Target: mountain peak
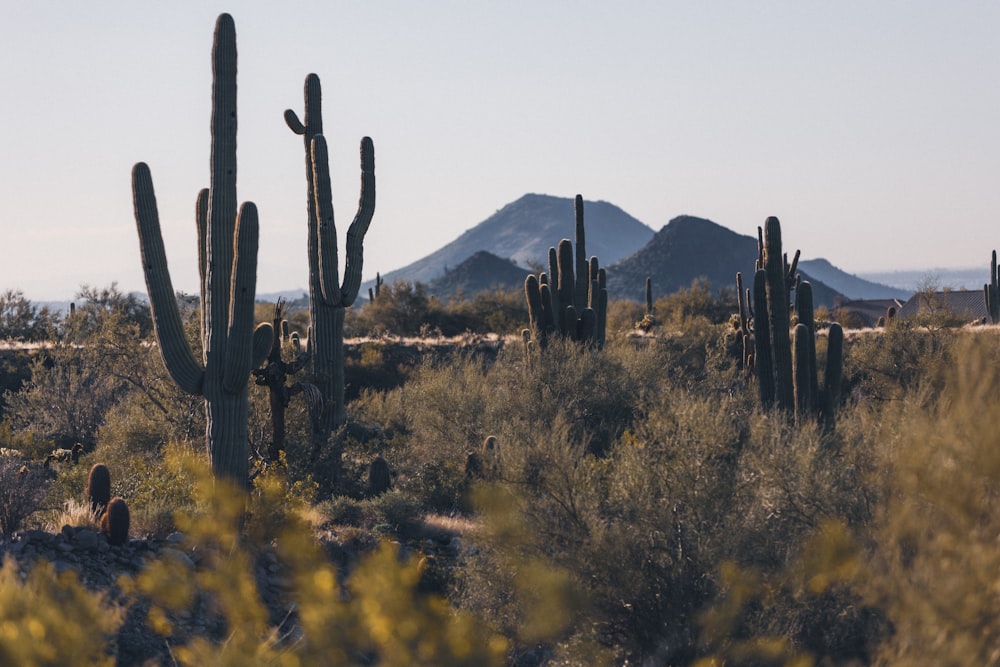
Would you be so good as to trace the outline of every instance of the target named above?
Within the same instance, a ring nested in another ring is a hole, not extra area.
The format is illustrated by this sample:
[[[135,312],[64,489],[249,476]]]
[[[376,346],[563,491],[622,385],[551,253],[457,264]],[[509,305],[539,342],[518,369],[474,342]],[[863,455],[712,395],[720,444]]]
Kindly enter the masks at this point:
[[[445,267],[457,266],[478,251],[486,250],[499,257],[506,257],[521,265],[544,264],[547,260],[548,247],[556,247],[561,239],[575,237],[574,198],[529,193],[506,205],[437,251],[405,267],[383,274],[387,281],[418,281],[429,283],[444,273]],[[644,245],[654,235],[652,229],[612,204],[602,201],[584,201],[588,255],[597,255],[602,264],[608,264],[628,255]]]

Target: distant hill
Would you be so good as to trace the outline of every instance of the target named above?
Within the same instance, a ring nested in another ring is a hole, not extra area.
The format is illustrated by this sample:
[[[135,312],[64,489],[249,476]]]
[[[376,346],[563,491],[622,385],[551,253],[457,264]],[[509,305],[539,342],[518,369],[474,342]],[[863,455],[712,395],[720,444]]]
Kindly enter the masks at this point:
[[[913,291],[875,282],[847,273],[831,264],[828,260],[820,258],[809,260],[801,260],[799,264],[802,270],[852,300],[898,299],[904,301],[913,295]]]
[[[512,289],[522,289],[529,270],[521,267],[509,260],[501,258],[487,251],[479,251],[454,268],[450,268],[442,275],[430,282],[426,293],[437,296],[451,296],[461,291],[466,297],[480,292],[498,288]]]
[[[615,298],[644,299],[645,280],[648,275],[651,279],[654,298],[689,287],[695,279],[706,278],[715,292],[727,286],[735,288],[735,278],[737,271],[743,274],[745,287],[751,287],[755,261],[758,256],[757,238],[739,234],[707,219],[684,215],[673,219],[653,236],[648,244],[632,255],[608,268],[608,286],[610,295]],[[812,284],[815,304],[833,307],[837,292],[801,269],[802,278]]]
[[[508,259],[523,267],[526,276],[530,264],[544,265],[547,261],[548,248],[556,246],[562,238],[573,239],[575,230],[574,199],[537,194],[527,194],[502,208],[440,249],[413,263],[381,275],[387,283],[400,281],[429,283],[449,269],[459,265],[479,251],[485,250],[497,257]],[[585,201],[586,247],[588,255],[597,255],[602,264],[609,264],[634,252],[651,239],[654,233],[652,229],[614,205],[603,201]]]

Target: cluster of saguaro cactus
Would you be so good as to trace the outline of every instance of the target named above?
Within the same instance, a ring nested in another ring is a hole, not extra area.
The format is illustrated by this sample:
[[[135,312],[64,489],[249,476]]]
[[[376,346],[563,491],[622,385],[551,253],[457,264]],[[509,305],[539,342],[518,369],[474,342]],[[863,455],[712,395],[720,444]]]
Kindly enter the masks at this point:
[[[132,173],[133,198],[143,266],[157,340],[166,369],[182,390],[205,397],[207,422],[206,445],[215,475],[228,477],[243,487],[248,484],[248,378],[251,369],[259,365],[267,355],[272,336],[270,323],[254,329],[254,304],[259,229],[256,207],[249,201],[237,210],[236,179],[236,45],[233,18],[223,13],[217,20],[212,55],[213,83],[211,135],[210,187],[198,193],[196,212],[200,277],[202,360],[196,359],[186,339],[167,264],[150,171],[146,163],[135,164]]]
[[[363,257],[363,241],[373,216],[375,205],[374,151],[372,139],[364,137],[361,142],[361,188],[358,209],[346,235],[346,262],[342,283],[338,273],[338,252],[326,141],[323,135],[320,79],[315,73],[306,76],[304,92],[305,109],[302,121],[291,109],[284,111],[285,122],[294,133],[303,136],[306,160],[308,227],[309,306],[310,325],[307,345],[311,356],[310,371],[323,399],[323,409],[313,434],[315,447],[325,445],[331,433],[346,422],[343,330],[345,310],[354,303],[360,288]]]
[[[603,346],[606,337],[607,297],[606,270],[600,267],[597,256],[586,258],[583,199],[581,195],[576,195],[575,202],[576,230],[576,248],[569,239],[562,239],[556,248],[550,248],[548,255],[549,272],[537,276],[530,274],[525,280],[525,293],[529,311],[531,331],[541,348],[545,348],[549,335],[556,334],[574,340],[587,342],[599,347]]]
[[[987,306],[992,324],[1000,323],[1000,275],[998,275],[997,256],[997,251],[993,249],[990,270],[990,284],[984,284],[984,293]]]
[[[758,231],[759,253],[752,291],[743,289],[742,276],[737,274],[739,313],[738,327],[743,339],[743,366],[756,373],[761,404],[766,407],[777,406],[800,417],[819,415],[832,426],[839,400],[843,353],[843,332],[839,323],[831,323],[828,332],[828,343],[823,390],[818,385],[815,321],[811,285],[796,276],[798,250],[791,264],[782,252],[780,224],[777,218],[770,217]],[[790,297],[794,291],[797,324],[791,334],[792,304]]]

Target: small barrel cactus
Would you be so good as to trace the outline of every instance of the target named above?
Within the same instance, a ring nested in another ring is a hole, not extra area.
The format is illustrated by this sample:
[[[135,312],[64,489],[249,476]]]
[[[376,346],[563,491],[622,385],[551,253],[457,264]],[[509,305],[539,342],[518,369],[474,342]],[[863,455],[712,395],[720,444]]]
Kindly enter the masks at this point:
[[[89,471],[86,489],[86,494],[90,505],[91,511],[95,516],[103,515],[111,499],[111,486],[110,473],[106,465],[97,462]]]
[[[390,490],[392,486],[391,472],[388,462],[380,455],[371,461],[369,468],[368,483],[368,497],[376,497]]]
[[[118,546],[127,544],[130,524],[130,514],[126,501],[120,497],[115,497],[107,504],[107,509],[102,518],[100,527],[101,533],[105,535],[109,544],[113,546]]]

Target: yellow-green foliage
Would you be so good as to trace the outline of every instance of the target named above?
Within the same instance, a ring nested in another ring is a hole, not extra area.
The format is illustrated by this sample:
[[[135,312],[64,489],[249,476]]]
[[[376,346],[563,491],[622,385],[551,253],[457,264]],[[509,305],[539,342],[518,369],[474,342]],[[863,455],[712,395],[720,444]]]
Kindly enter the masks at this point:
[[[958,344],[951,369],[945,373],[943,393],[915,392],[906,403],[887,411],[882,434],[884,463],[893,473],[889,479],[890,489],[876,537],[879,546],[870,577],[871,594],[885,606],[896,630],[883,651],[886,665],[1000,665],[1000,589],[997,578],[1000,567],[1000,402],[1000,348],[995,331],[967,337]]]
[[[419,561],[400,560],[395,546],[387,543],[361,563],[342,590],[335,567],[325,559],[288,492],[288,485],[271,475],[255,487],[249,506],[239,492],[218,480],[212,483],[200,462],[184,458],[176,463],[198,478],[198,498],[206,513],[194,519],[177,517],[177,524],[186,533],[189,547],[198,547],[207,557],[191,575],[181,559],[166,557],[155,562],[137,579],[137,589],[154,601],[148,620],[166,638],[178,663],[184,665],[356,665],[358,655],[370,655],[381,665],[501,665],[507,642],[483,629],[471,616],[454,611],[445,600],[417,592],[422,567]],[[270,543],[293,582],[299,629],[287,637],[269,625],[267,611],[259,596],[254,577],[253,555]],[[174,647],[171,614],[190,608],[200,597],[207,597],[227,628],[225,642],[214,643],[202,637]]]
[[[109,604],[102,596],[87,591],[72,572],[57,574],[49,564],[43,561],[34,566],[24,578],[16,563],[8,557],[0,570],[0,664],[23,667],[64,667],[114,665],[112,638],[122,620],[120,611]]]

